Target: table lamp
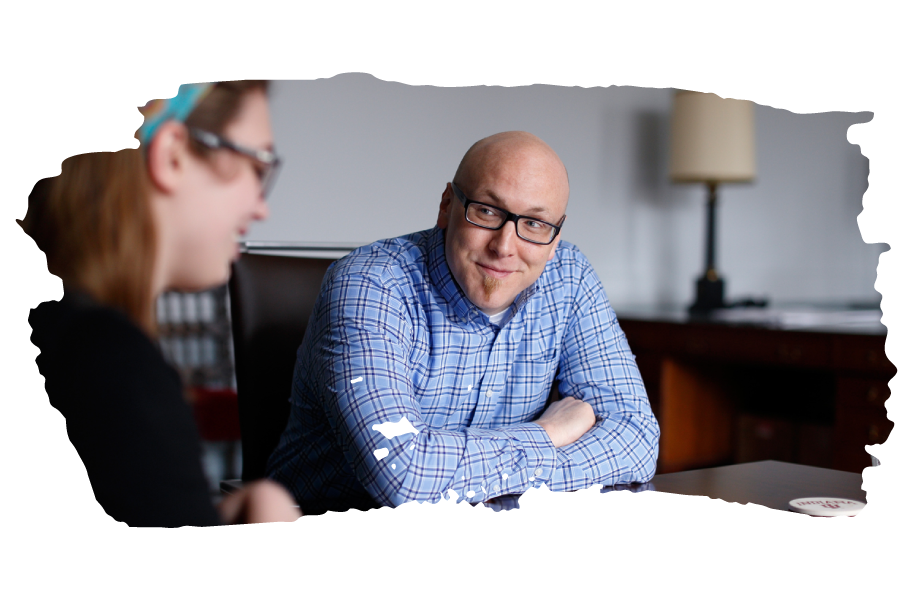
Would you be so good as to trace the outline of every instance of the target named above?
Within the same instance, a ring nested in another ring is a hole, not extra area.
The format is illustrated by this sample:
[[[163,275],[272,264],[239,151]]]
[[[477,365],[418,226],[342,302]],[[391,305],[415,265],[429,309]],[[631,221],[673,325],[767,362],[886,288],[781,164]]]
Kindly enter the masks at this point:
[[[750,182],[755,177],[755,156],[753,103],[745,100],[723,99],[716,95],[689,91],[676,91],[672,110],[670,178],[674,183],[705,183],[708,191],[706,238],[706,270],[696,283],[696,299],[689,309],[691,313],[703,313],[726,306],[724,298],[724,282],[715,267],[715,214],[717,199],[717,188],[720,183]]]

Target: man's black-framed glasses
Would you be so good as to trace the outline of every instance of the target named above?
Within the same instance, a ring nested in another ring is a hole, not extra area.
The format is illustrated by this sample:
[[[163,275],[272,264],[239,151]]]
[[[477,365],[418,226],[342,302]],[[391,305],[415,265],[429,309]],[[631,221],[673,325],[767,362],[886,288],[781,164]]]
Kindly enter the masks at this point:
[[[254,149],[242,146],[213,133],[196,128],[188,128],[189,132],[192,138],[204,146],[213,150],[226,149],[248,158],[252,160],[257,176],[260,181],[263,197],[267,196],[277,177],[278,172],[282,160],[272,151],[261,149]]]
[[[547,245],[553,242],[559,232],[566,217],[562,217],[560,222],[556,225],[534,218],[515,214],[498,207],[468,199],[456,185],[451,183],[452,188],[458,199],[465,206],[465,218],[469,223],[485,229],[494,230],[499,230],[509,221],[514,222],[518,237],[530,243],[541,245]]]

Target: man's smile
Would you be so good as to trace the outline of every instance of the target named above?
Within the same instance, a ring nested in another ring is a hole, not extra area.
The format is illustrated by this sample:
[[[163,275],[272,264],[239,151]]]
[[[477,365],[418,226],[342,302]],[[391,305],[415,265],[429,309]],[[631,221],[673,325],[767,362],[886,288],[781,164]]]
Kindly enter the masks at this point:
[[[483,273],[491,277],[498,279],[504,279],[516,271],[485,265],[481,263],[477,263],[481,269]]]

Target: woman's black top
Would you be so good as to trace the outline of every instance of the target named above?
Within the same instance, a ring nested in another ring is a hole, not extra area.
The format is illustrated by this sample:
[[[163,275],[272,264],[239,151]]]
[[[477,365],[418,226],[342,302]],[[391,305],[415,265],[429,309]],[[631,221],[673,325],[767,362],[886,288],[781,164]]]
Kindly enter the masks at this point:
[[[150,338],[120,311],[99,304],[83,294],[67,291],[61,301],[46,302],[31,311],[29,321],[33,329],[31,340],[41,351],[36,361],[42,375],[50,402],[66,419],[68,436],[84,463],[97,500],[110,516],[131,526],[177,527],[186,525],[205,526],[222,523],[212,503],[202,467],[200,444],[191,408],[184,399],[181,380]]]

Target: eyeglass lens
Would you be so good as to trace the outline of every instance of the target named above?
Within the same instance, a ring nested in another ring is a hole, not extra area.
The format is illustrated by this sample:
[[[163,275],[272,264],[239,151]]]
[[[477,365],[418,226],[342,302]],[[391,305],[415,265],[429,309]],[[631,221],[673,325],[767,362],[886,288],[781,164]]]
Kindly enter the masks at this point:
[[[264,163],[254,160],[253,162],[256,173],[260,181],[264,198],[267,196],[273,185],[276,178],[278,166],[278,161],[271,164]]]
[[[484,228],[496,229],[502,226],[507,219],[507,215],[498,209],[473,202],[469,202],[466,208],[466,217],[469,222]],[[529,218],[521,217],[516,220],[516,226],[519,237],[537,243],[548,243],[553,239],[555,228],[549,224]]]

